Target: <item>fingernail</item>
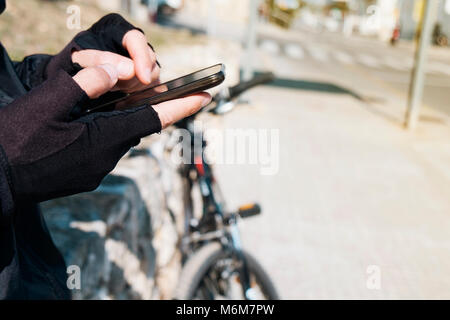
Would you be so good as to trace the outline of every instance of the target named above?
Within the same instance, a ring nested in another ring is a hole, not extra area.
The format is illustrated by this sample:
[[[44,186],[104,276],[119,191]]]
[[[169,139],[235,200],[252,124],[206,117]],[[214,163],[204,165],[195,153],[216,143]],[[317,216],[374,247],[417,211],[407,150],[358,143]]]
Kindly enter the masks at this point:
[[[210,103],[212,99],[212,97],[210,96],[206,97],[202,100],[202,107],[204,107]]]
[[[113,65],[109,64],[104,64],[99,66],[101,68],[106,72],[107,72],[112,82],[116,82],[118,78],[118,72],[116,68]]]
[[[133,63],[129,61],[123,61],[119,63],[117,67],[119,74],[120,77],[128,77],[132,75],[134,66],[133,67]]]
[[[148,45],[150,49],[153,53],[156,53],[153,47],[149,42]],[[156,61],[155,61],[158,67],[161,68],[161,65],[157,59]]]

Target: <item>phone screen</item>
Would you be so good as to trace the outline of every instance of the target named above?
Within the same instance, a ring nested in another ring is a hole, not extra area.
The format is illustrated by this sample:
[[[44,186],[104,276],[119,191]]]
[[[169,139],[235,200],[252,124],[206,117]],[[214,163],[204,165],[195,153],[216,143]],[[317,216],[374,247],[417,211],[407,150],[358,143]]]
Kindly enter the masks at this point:
[[[114,110],[123,110],[146,104],[157,103],[177,98],[208,89],[221,83],[224,78],[224,67],[221,63],[195,72],[184,76],[155,86],[141,91],[129,94],[124,97],[93,108],[89,112],[108,107],[110,110],[112,106]],[[218,77],[214,76],[221,75]]]

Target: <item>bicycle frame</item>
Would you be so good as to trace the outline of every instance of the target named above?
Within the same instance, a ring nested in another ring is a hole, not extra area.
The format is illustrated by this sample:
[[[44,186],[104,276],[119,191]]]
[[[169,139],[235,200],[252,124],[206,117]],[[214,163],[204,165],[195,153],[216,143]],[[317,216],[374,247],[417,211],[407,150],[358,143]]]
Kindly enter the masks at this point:
[[[240,233],[238,227],[238,214],[225,212],[223,200],[218,200],[217,193],[218,186],[215,178],[213,169],[206,160],[204,153],[206,142],[202,133],[200,134],[194,131],[191,125],[193,118],[191,118],[178,125],[179,128],[187,129],[190,134],[191,152],[191,160],[189,164],[184,165],[181,170],[183,178],[185,181],[184,196],[185,228],[182,243],[182,252],[185,258],[196,249],[199,243],[207,241],[220,241],[226,248],[230,250],[241,265],[239,272],[239,276],[242,286],[243,294],[246,299],[252,299],[252,289],[250,283],[250,277],[245,257],[242,250]],[[193,214],[193,201],[191,193],[193,185],[198,183],[202,199],[202,205],[203,209],[202,216],[199,220],[194,219]],[[196,145],[202,146],[200,152],[193,147]],[[201,141],[195,141],[195,139],[201,139]]]

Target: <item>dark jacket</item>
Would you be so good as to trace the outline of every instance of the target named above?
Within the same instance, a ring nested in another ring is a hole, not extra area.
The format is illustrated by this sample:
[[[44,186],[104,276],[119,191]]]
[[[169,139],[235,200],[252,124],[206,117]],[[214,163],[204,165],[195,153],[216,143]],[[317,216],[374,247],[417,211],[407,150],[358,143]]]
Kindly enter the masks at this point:
[[[0,165],[0,299],[70,299],[71,295],[66,285],[67,276],[65,262],[53,242],[37,204],[33,203],[14,203],[8,181],[5,165]],[[42,83],[46,77],[46,68],[53,56],[47,55],[35,55],[27,57],[21,62],[15,62],[11,61],[5,49],[0,44],[0,108],[6,106],[16,98],[25,94],[32,88]],[[0,156],[0,161],[4,161],[5,157]],[[8,131],[8,127],[0,129]],[[16,124],[10,123],[11,127]]]

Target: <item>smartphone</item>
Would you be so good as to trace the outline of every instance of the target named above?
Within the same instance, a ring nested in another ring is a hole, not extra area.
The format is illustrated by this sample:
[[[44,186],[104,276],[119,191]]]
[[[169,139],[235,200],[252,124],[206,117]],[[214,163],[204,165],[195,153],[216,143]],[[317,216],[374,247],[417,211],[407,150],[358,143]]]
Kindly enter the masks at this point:
[[[183,97],[209,89],[222,83],[225,78],[225,66],[222,64],[217,64],[184,76],[155,86],[141,91],[123,95],[119,98],[97,105],[96,100],[91,100],[85,113],[119,110],[124,110],[146,105],[151,105]]]

